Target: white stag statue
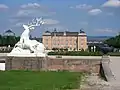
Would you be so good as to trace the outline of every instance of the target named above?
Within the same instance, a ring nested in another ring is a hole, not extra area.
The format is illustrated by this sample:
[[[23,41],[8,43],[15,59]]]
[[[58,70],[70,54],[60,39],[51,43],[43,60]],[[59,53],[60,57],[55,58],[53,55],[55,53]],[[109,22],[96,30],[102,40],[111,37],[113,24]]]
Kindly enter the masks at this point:
[[[18,55],[31,55],[29,56],[33,55],[37,55],[36,54],[41,56],[45,56],[46,55],[45,50],[45,48],[43,44],[35,40],[30,40],[29,37],[29,33],[33,30],[34,30],[36,26],[42,26],[40,25],[44,24],[43,19],[41,18],[36,18],[32,20],[32,22],[27,25],[25,25],[23,24],[24,31],[21,36],[20,38],[20,42],[19,40],[15,45],[13,49],[8,55],[9,56],[13,55],[12,56],[16,55],[20,56]]]

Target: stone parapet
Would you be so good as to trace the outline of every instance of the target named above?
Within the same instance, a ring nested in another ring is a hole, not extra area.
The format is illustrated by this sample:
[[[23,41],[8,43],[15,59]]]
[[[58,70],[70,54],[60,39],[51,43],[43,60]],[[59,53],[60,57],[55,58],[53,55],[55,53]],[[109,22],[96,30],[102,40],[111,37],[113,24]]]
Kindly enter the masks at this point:
[[[80,59],[76,58],[78,59],[71,58],[73,59],[67,58],[57,58],[43,57],[45,58],[39,57],[7,57],[6,60],[6,70],[48,70],[55,71],[62,70],[60,71],[64,70],[76,72],[81,72],[85,71],[83,72],[99,73],[100,69],[100,67],[101,59],[88,59],[90,58],[86,59]]]

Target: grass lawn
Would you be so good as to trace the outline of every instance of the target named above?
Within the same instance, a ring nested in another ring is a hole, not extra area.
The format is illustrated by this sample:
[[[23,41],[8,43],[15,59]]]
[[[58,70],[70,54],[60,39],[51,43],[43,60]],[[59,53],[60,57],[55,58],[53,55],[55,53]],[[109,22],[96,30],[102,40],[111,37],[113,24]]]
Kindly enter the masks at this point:
[[[74,89],[79,88],[81,77],[85,74],[74,72],[44,72],[40,71],[42,72],[32,71],[0,71],[0,90],[57,90]]]

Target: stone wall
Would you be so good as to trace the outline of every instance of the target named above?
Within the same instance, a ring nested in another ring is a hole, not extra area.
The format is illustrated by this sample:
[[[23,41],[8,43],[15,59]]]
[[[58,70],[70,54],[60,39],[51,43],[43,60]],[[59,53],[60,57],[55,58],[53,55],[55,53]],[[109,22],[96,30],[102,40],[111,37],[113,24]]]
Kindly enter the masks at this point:
[[[42,69],[47,70],[52,70],[52,71],[56,70],[54,71],[59,70],[66,70],[80,72],[82,71],[87,72],[99,73],[100,67],[100,65],[101,59],[76,59],[72,58],[72,59],[55,58],[45,57],[47,58],[33,57],[7,57],[6,62],[6,70],[44,70]]]
[[[80,72],[82,71],[87,72],[99,73],[100,68],[100,64],[101,60],[97,60],[87,59],[64,59],[60,58],[62,59],[59,59],[55,58],[57,59],[52,58],[48,58],[47,63],[47,69],[50,70],[66,70]]]

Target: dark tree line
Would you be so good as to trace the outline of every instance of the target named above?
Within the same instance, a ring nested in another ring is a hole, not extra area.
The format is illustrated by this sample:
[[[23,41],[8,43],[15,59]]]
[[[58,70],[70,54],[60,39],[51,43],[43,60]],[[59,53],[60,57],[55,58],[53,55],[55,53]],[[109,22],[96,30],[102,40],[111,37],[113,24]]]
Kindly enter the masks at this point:
[[[111,38],[106,40],[105,43],[109,45],[110,46],[112,46],[116,48],[120,48],[120,35],[119,35],[115,37],[113,37]]]
[[[12,36],[4,36],[0,35],[0,46],[6,46],[10,45],[12,48],[20,39],[20,37]]]

